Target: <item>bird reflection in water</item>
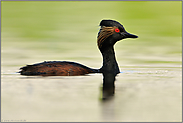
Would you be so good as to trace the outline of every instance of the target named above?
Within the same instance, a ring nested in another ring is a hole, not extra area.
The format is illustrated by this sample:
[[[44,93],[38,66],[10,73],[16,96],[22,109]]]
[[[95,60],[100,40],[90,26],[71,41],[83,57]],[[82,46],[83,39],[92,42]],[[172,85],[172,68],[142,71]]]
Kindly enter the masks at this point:
[[[113,98],[115,93],[115,79],[116,75],[112,73],[108,72],[101,73],[103,74],[103,80],[102,95],[102,100],[107,100]]]

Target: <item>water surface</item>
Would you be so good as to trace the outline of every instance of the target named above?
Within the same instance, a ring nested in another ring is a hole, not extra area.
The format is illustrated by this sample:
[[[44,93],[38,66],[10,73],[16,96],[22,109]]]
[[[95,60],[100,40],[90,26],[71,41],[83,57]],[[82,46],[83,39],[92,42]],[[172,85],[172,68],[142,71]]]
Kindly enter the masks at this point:
[[[150,122],[177,122],[182,120],[182,64],[182,6],[182,1],[84,1],[74,2],[58,1],[2,1],[1,38],[1,121],[25,121],[29,122],[34,121],[56,122],[76,121],[80,122],[109,121],[129,122],[127,121],[141,122],[145,121]],[[102,92],[103,74],[92,74],[84,76],[78,76],[64,77],[60,76],[48,77],[32,77],[22,76],[16,73],[19,69],[27,64],[32,64],[50,60],[71,61],[80,63],[93,68],[100,68],[102,64],[102,58],[100,52],[97,47],[97,35],[99,28],[99,24],[102,19],[113,19],[118,21],[123,24],[126,30],[131,33],[139,36],[139,39],[125,39],[119,42],[115,46],[116,56],[121,72],[116,78],[114,96],[107,100],[102,101]]]
[[[116,77],[115,86],[115,93],[114,97],[104,101],[101,100],[102,96],[102,81],[103,77],[102,74],[93,74],[85,76],[53,77],[28,77],[10,73],[10,67],[6,67],[2,73],[2,116],[2,120],[10,120],[43,121],[79,121],[77,122],[86,121],[90,122],[95,121],[101,122],[106,121],[121,121],[125,122],[130,121],[165,121],[163,122],[172,121],[181,121],[181,115],[181,69],[179,66],[157,67],[158,66],[150,67],[128,66]]]

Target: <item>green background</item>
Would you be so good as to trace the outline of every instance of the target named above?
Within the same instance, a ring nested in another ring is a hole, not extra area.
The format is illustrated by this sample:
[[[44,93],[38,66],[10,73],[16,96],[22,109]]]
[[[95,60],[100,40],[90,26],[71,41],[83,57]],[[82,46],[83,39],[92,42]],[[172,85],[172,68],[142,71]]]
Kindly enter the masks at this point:
[[[94,63],[88,63],[92,66],[97,67],[101,66],[102,59],[96,44],[98,29],[99,31],[99,24],[102,19],[113,19],[118,21],[123,24],[126,30],[131,33],[139,36],[139,39],[126,39],[122,42],[118,42],[115,46],[117,58],[121,65],[130,64],[164,64],[168,63],[177,64],[181,64],[182,24],[182,10],[181,1],[79,1],[75,2],[71,1],[15,1],[17,2],[9,1],[3,1],[1,4],[1,27],[2,61],[3,65],[21,65],[33,63],[46,60],[70,60],[80,62],[92,62],[97,61]],[[14,63],[11,63],[13,59]]]

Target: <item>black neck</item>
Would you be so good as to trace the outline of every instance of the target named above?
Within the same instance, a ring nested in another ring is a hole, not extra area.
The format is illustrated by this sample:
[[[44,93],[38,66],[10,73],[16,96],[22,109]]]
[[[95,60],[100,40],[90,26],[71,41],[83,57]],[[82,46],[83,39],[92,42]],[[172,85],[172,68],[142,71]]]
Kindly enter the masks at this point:
[[[103,65],[100,70],[102,73],[106,72],[113,73],[115,75],[119,73],[120,72],[119,69],[115,56],[115,54],[113,46],[111,46],[106,49],[101,50],[101,51],[103,58]]]

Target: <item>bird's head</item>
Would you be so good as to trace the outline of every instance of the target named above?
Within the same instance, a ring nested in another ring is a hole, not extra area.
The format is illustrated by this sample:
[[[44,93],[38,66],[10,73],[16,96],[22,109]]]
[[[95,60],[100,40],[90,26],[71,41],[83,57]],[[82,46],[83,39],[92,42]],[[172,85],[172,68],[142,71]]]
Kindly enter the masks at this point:
[[[112,20],[103,20],[101,21],[99,26],[101,26],[100,30],[98,34],[97,41],[98,46],[100,50],[103,49],[105,49],[109,47],[114,45],[117,41],[127,38],[138,38],[138,36],[131,34],[127,32],[126,31],[123,26],[123,24],[122,26],[119,22]]]

